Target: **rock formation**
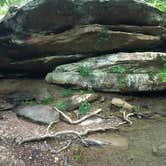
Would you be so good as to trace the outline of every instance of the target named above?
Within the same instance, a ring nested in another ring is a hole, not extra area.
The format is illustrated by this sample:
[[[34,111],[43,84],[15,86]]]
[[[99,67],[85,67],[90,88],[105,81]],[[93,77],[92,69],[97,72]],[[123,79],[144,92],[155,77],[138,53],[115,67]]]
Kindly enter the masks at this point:
[[[121,53],[99,56],[100,57],[89,58],[76,63],[74,63],[58,66],[54,72],[48,74],[46,77],[47,82],[68,85],[74,85],[79,88],[94,88],[92,89],[108,92],[123,92],[144,91],[165,90],[166,86],[165,77],[163,72],[164,68],[164,64],[166,61],[166,53],[152,52],[140,52],[138,53]],[[81,75],[83,71],[87,75]]]
[[[15,72],[45,73],[50,72],[57,67],[56,72],[47,75],[46,80],[51,83],[70,84],[84,88],[88,86],[98,90],[107,91],[127,91],[162,90],[166,87],[158,74],[165,63],[165,55],[163,49],[166,42],[166,26],[165,14],[161,12],[156,8],[142,1],[134,0],[35,0],[28,3],[22,7],[9,12],[0,22],[0,56],[1,66],[0,64],[1,75],[4,76],[4,71],[10,72],[17,71]],[[78,71],[74,71],[70,67],[82,65],[90,61],[90,66],[93,71],[93,77],[89,79],[81,77]],[[117,58],[118,63],[114,62],[114,67],[117,68],[126,55],[125,66],[125,73],[119,73],[115,74],[112,70],[112,60]],[[100,64],[93,68],[94,60],[107,65],[100,68]],[[121,87],[118,79],[122,74],[124,78],[122,82],[125,82],[125,86]],[[158,62],[155,57],[160,57],[162,66],[158,69]],[[143,70],[142,64],[148,63],[148,67]],[[153,79],[148,74],[154,72]],[[135,61],[133,55],[140,58]],[[70,76],[70,81],[66,80],[66,76]],[[149,56],[153,59],[154,63],[149,60]],[[129,67],[130,64],[133,68],[133,73]],[[137,61],[137,67],[132,65]],[[56,67],[67,63],[68,65]],[[64,68],[65,72],[58,69]],[[160,53],[154,52],[159,50]],[[119,52],[127,52],[125,53],[117,53]],[[89,58],[84,61],[85,58]]]

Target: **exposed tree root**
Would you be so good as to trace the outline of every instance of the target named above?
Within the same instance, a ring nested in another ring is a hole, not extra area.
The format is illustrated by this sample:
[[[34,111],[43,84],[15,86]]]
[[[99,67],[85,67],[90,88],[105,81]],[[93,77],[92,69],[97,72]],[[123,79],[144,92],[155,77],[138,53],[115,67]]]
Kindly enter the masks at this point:
[[[86,115],[80,119],[75,121],[74,121],[68,116],[63,112],[58,109],[59,108],[54,107],[55,110],[60,113],[61,116],[70,124],[75,125],[80,123],[88,119],[89,118],[90,118],[96,115],[101,112],[102,112],[102,109],[97,109],[96,111],[89,113],[91,114]],[[46,130],[46,135],[50,134],[49,133],[49,129],[53,126],[52,125],[56,123],[56,121],[52,121],[54,122],[51,122],[48,126]]]
[[[69,148],[75,139],[78,138],[80,143],[84,146],[88,147],[91,146],[100,146],[108,144],[112,144],[109,142],[105,142],[93,139],[85,139],[82,137],[90,133],[100,131],[104,131],[110,129],[118,129],[115,127],[110,127],[112,126],[104,128],[103,127],[99,127],[95,129],[86,129],[86,130],[82,132],[78,132],[73,130],[69,130],[57,132],[54,134],[49,134],[38,136],[33,137],[25,139],[19,142],[19,144],[22,144],[30,142],[39,141],[43,141],[47,139],[56,139],[64,135],[66,136],[68,135],[72,135],[73,137],[73,139],[70,139],[70,140],[67,145],[66,145],[60,149],[56,151],[57,150],[50,150],[51,153],[56,154],[60,153],[65,150]],[[74,137],[75,136],[77,137]]]
[[[60,113],[61,116],[70,124],[75,125],[80,123],[86,120],[87,119],[92,117],[93,116],[94,116],[99,113],[102,112],[102,109],[97,109],[97,110],[86,115],[80,119],[75,121],[74,121],[68,116],[57,108],[55,106],[54,108],[55,110]]]
[[[51,134],[49,132],[50,127],[56,122],[52,122],[52,124],[51,122],[47,128],[46,133],[47,134],[43,135],[35,136],[30,138],[24,139],[18,142],[18,144],[22,144],[30,142],[39,141],[43,141],[49,139],[57,139],[66,137],[66,138],[68,141],[67,145],[56,151],[57,150],[50,150],[50,152],[56,154],[60,153],[65,150],[69,148],[74,141],[78,140],[80,141],[78,142],[87,147],[90,146],[99,146],[107,144],[110,144],[110,142],[105,142],[93,139],[86,139],[83,137],[87,135],[90,133],[94,132],[103,131],[111,129],[117,129],[117,127],[122,124],[127,123],[125,122],[119,123],[118,126],[114,127],[112,126],[99,127],[95,128],[92,129],[88,128],[83,131],[77,132],[79,131],[70,130],[55,132],[57,133]],[[60,114],[68,123],[73,125],[78,124],[82,122],[91,117],[96,115],[102,111],[102,109],[99,109],[85,116],[78,120],[74,121],[64,113],[55,107],[53,108],[60,113]],[[130,117],[126,116],[125,115],[126,119]]]
[[[42,141],[48,139],[55,139],[63,135],[72,135],[76,136],[80,139],[82,140],[83,139],[82,136],[84,136],[90,133],[100,131],[104,131],[110,129],[117,129],[118,125],[117,127],[108,126],[110,127],[100,127],[93,129],[88,129],[88,128],[85,130],[81,132],[76,131],[72,130],[60,131],[53,134],[49,134],[38,136],[33,137],[25,139],[24,139],[18,143],[20,144],[29,143],[27,142]],[[123,124],[125,123],[121,123],[119,125]]]
[[[66,144],[68,145],[66,145],[60,149],[58,150],[51,150],[49,151],[53,154],[58,154],[67,149],[71,146],[72,142],[72,140],[71,140]]]
[[[130,113],[126,115],[126,111],[124,111],[123,114],[123,119],[131,125],[134,123],[130,120],[131,115],[132,116],[136,114],[133,113]]]

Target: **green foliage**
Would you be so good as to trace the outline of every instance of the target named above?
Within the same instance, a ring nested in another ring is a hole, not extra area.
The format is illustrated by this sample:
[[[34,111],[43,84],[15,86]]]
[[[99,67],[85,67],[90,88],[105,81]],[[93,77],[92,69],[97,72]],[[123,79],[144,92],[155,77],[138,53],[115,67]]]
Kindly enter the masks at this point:
[[[91,105],[90,104],[86,99],[85,101],[83,101],[80,105],[79,110],[81,115],[83,115],[87,114],[90,110]]]
[[[49,104],[53,102],[54,99],[53,96],[45,96],[43,100],[39,102],[34,99],[28,99],[23,101],[22,104],[28,105],[39,104],[45,104],[43,105],[48,104]]]
[[[80,66],[78,69],[79,74],[83,77],[87,77],[91,75],[92,73],[92,69],[90,67],[86,66]]]
[[[68,97],[72,95],[72,89],[70,88],[68,89],[66,89],[62,91],[61,96],[64,97]]]
[[[65,111],[67,107],[67,102],[65,101],[58,101],[56,105],[57,108],[62,111]]]
[[[119,87],[119,88],[123,88],[121,89],[125,88],[126,84],[126,80],[125,79],[122,75],[117,78],[118,79]]]
[[[20,6],[24,4],[29,1],[31,0],[0,0],[0,15],[5,15],[7,13],[10,6]]]
[[[149,3],[150,3],[156,7],[160,10],[164,12],[166,12],[166,0],[144,0]]]
[[[54,100],[53,96],[49,95],[51,96],[45,96],[44,99],[39,103],[42,104],[49,104],[53,102]]]
[[[0,7],[0,15],[5,15],[7,13],[8,9],[8,7],[6,6],[2,6],[4,7]]]
[[[0,6],[7,6],[20,5],[21,3],[25,3],[29,1],[30,0],[0,0]]]
[[[135,111],[140,111],[141,109],[142,108],[138,105],[133,105],[134,112]]]
[[[162,82],[166,82],[166,63],[162,66],[164,67],[160,70],[159,74],[162,81]]]
[[[81,95],[89,93],[94,93],[93,89],[91,88],[86,89],[88,90],[80,90],[79,93]]]
[[[74,154],[73,158],[75,158],[73,159],[79,161],[81,159],[81,155],[79,154]]]
[[[0,0],[0,6],[5,6],[3,5],[7,4],[7,0]]]
[[[126,72],[126,69],[123,67],[119,65],[118,66],[114,66],[112,69],[112,72],[115,73],[121,73],[121,74]]]
[[[105,42],[109,40],[108,29],[109,31],[108,27],[104,26],[103,26],[102,30],[97,39],[96,44],[96,48],[100,49],[101,48],[104,46]]]

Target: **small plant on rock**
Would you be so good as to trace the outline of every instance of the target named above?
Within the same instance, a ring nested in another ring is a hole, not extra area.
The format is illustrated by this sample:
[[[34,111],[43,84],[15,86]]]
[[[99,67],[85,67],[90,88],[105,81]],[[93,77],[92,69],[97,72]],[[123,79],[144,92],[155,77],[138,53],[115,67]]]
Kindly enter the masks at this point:
[[[98,35],[95,46],[97,49],[101,49],[106,43],[109,39],[109,28],[107,26],[103,26],[101,33]]]
[[[68,97],[72,95],[72,89],[70,88],[68,89],[66,89],[62,91],[61,96],[64,97]]]
[[[84,66],[80,66],[78,69],[79,74],[83,77],[87,77],[91,75],[92,73],[92,69],[90,67]]]
[[[57,108],[62,111],[65,111],[67,107],[67,102],[65,101],[58,101],[56,105]]]
[[[43,100],[42,99],[41,104],[48,104],[52,103],[54,99],[53,96],[49,95],[51,96],[45,96]]]
[[[126,69],[122,66],[118,65],[120,66],[115,66],[112,68],[112,72],[117,73],[121,73],[121,74],[126,72]]]
[[[91,88],[86,89],[88,90],[80,90],[79,93],[81,95],[88,93],[94,93],[94,90]]]
[[[86,100],[82,102],[79,108],[80,114],[83,115],[87,114],[90,110],[91,105],[90,104],[87,100]]]
[[[162,70],[160,70],[159,74],[162,82],[166,82],[166,64],[164,64]]]

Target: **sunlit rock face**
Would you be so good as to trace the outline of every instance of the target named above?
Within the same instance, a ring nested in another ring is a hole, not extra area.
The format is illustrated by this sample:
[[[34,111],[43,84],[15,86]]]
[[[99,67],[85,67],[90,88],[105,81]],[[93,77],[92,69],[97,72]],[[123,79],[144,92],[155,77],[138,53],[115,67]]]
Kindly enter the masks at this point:
[[[81,61],[77,63],[73,63],[65,65],[58,66],[52,73],[47,74],[46,79],[48,83],[55,83],[65,85],[73,85],[79,88],[92,88],[96,90],[104,91],[109,92],[124,92],[151,91],[166,90],[166,80],[164,72],[165,72],[166,53],[154,52],[137,52],[133,53],[122,53],[112,54],[91,58],[86,59]],[[83,75],[82,72],[86,73],[86,75]],[[87,75],[87,70],[89,72]]]

